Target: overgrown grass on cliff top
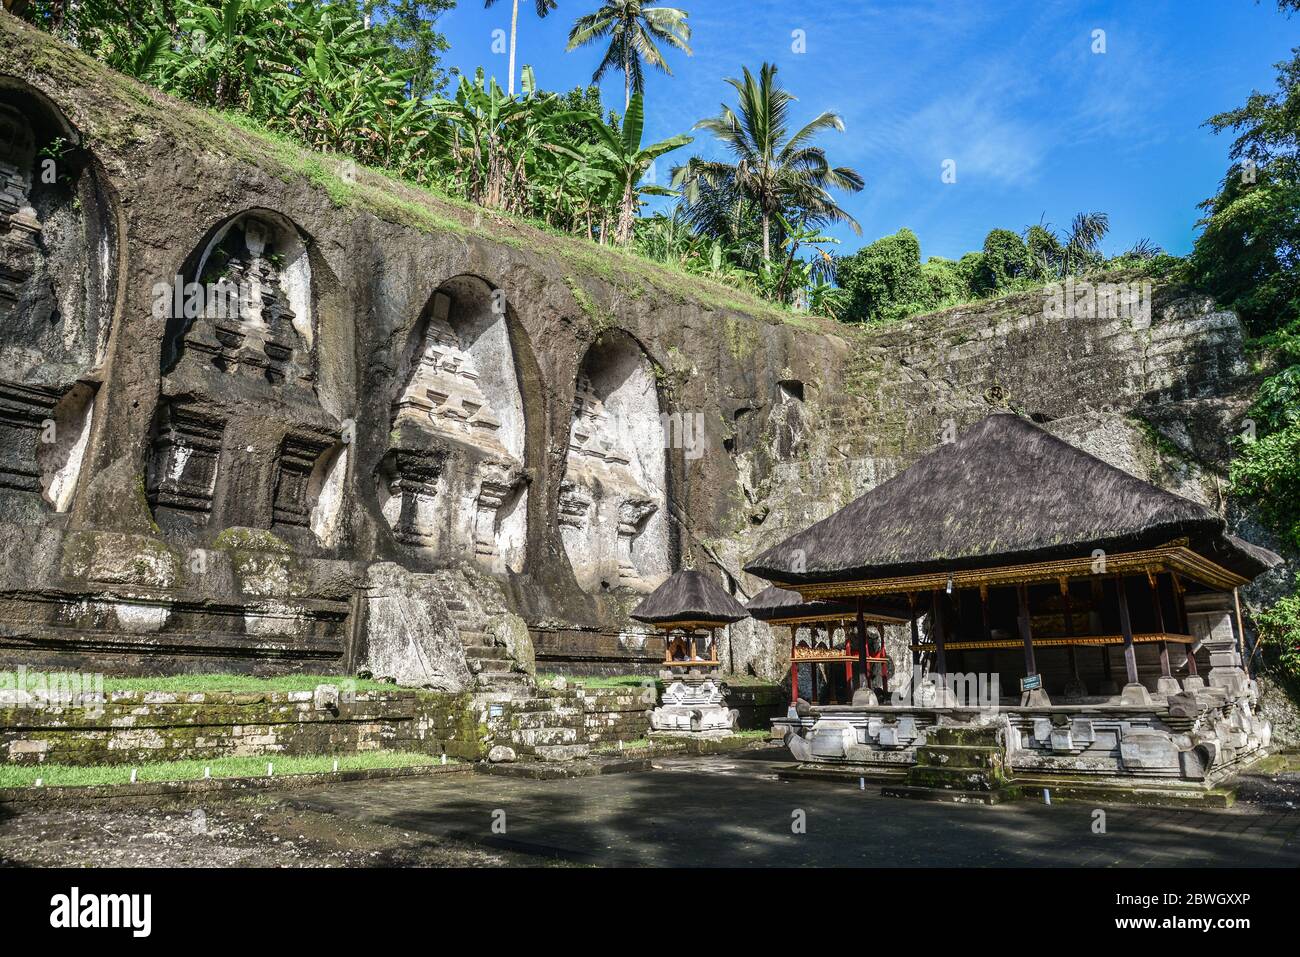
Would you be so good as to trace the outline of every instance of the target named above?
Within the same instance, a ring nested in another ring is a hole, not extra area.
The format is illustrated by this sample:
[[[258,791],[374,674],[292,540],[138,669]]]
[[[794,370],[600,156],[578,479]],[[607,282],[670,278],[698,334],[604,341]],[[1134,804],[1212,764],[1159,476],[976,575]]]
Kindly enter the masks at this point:
[[[387,220],[425,232],[447,231],[462,235],[477,235],[521,249],[531,249],[538,240],[547,240],[544,249],[580,272],[607,281],[635,299],[648,286],[683,303],[688,298],[714,308],[731,310],[812,331],[823,331],[818,323],[834,324],[831,320],[786,309],[745,289],[692,273],[675,264],[652,260],[631,249],[599,244],[556,228],[543,221],[481,207],[429,185],[398,176],[391,171],[355,162],[347,157],[312,150],[290,136],[269,129],[252,117],[232,111],[205,110],[187,103],[216,130],[222,124],[240,131],[259,146],[255,152],[227,135],[226,143],[239,157],[255,165],[264,155],[326,192],[336,207],[364,208]],[[346,163],[357,175],[345,180],[342,174]]]
[[[190,674],[152,677],[104,677],[103,689],[106,694],[127,691],[141,692],[188,693],[226,692],[233,693],[287,693],[312,691],[320,684],[334,684],[358,691],[384,691],[407,690],[390,683],[339,676],[313,675],[290,675],[263,677],[233,674]],[[25,674],[25,686],[16,672],[0,671],[0,689],[36,690],[37,675],[44,675],[47,684],[54,684],[52,676],[63,672],[32,669]]]
[[[671,299],[734,311],[771,322],[787,323],[802,330],[818,330],[818,324],[834,322],[777,306],[750,291],[691,273],[673,264],[649,259],[632,250],[600,245],[539,221],[483,208],[424,184],[404,179],[387,170],[351,162],[358,175],[344,179],[342,173],[347,157],[314,150],[286,135],[270,130],[248,115],[204,108],[131,78],[21,22],[0,20],[0,31],[35,69],[66,89],[91,88],[102,90],[117,101],[109,115],[90,114],[86,131],[92,148],[102,144],[120,152],[143,146],[153,152],[158,143],[189,143],[233,156],[262,169],[268,159],[281,168],[266,170],[287,180],[283,173],[302,177],[327,194],[336,207],[364,209],[386,220],[425,232],[448,231],[462,236],[475,235],[521,249],[535,249],[556,257],[583,274],[597,276],[634,299],[648,287]]]
[[[332,756],[250,756],[149,763],[134,766],[138,782],[177,782],[203,779],[208,768],[212,778],[266,778],[269,760],[275,777],[332,772],[336,760],[340,771],[349,771],[441,765],[441,756],[391,750]],[[130,784],[132,765],[97,766],[47,765],[0,765],[0,787],[32,787],[39,778],[44,786],[97,786]],[[448,757],[447,763],[456,763]]]

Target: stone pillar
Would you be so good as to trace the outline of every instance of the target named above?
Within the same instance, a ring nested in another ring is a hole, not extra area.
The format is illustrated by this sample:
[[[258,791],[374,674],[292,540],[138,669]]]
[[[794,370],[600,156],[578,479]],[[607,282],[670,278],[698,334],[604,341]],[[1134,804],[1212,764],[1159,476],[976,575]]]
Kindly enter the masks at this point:
[[[1243,668],[1238,639],[1233,630],[1233,603],[1231,594],[1217,592],[1184,596],[1190,633],[1209,652],[1211,664],[1208,680],[1209,687],[1222,689],[1231,696],[1238,696],[1245,693],[1248,683],[1248,678]]]

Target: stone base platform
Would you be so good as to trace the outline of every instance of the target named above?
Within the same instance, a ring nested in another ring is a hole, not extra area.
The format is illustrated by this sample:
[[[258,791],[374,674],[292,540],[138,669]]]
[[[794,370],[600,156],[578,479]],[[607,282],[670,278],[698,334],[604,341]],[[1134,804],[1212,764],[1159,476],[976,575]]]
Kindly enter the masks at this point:
[[[945,789],[896,784],[883,787],[880,792],[884,796],[915,799],[947,803],[995,805],[1015,800],[1021,795],[1015,786],[1006,786],[989,791]]]

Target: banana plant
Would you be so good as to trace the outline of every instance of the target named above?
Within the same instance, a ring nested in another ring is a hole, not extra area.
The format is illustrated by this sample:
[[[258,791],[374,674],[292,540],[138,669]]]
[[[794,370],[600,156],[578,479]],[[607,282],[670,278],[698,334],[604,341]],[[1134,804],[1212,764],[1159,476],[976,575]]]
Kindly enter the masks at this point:
[[[541,152],[581,160],[583,155],[557,141],[554,135],[560,124],[596,121],[591,113],[555,109],[555,94],[539,93],[531,66],[522,70],[522,95],[516,99],[503,91],[494,78],[487,82],[480,67],[473,81],[462,75],[454,99],[434,98],[434,108],[452,127],[450,146],[455,162],[465,173],[468,199],[485,207],[513,212],[523,212],[529,188],[529,166]]]
[[[264,102],[265,84],[271,74],[287,70],[290,57],[292,36],[275,14],[284,12],[280,0],[220,0],[216,2],[201,0],[182,0],[178,7],[181,30],[189,47],[179,52],[183,63],[174,80],[192,99],[221,108],[243,107],[257,114]]]
[[[620,191],[615,239],[619,245],[626,245],[632,237],[635,214],[639,208],[641,196],[672,196],[677,194],[672,190],[655,184],[638,185],[642,177],[657,158],[692,142],[694,137],[680,134],[647,146],[642,145],[644,126],[644,94],[636,93],[631,96],[621,130],[617,132],[602,123],[596,127],[600,138],[599,148],[604,167],[613,174]]]

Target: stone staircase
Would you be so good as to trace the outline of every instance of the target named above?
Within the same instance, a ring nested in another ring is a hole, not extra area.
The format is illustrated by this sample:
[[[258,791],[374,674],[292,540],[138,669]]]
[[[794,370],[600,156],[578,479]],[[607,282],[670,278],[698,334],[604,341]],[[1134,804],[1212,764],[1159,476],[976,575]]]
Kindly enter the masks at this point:
[[[474,678],[476,692],[499,693],[511,699],[532,693],[534,680],[526,673],[516,669],[508,648],[497,643],[490,631],[490,622],[493,614],[503,614],[505,610],[479,589],[474,589],[461,572],[452,569],[435,573],[436,582],[461,638],[468,667]]]
[[[585,740],[583,704],[571,694],[539,691],[532,676],[517,667],[508,647],[498,642],[492,631],[492,622],[507,610],[490,588],[476,587],[464,570],[450,569],[433,573],[440,592],[464,645],[466,662],[474,678],[473,701],[481,723],[487,727],[492,746],[503,745],[514,751],[518,761],[567,761],[588,757],[591,747]]]
[[[1009,779],[1005,748],[998,738],[998,729],[994,727],[935,727],[926,732],[927,743],[917,748],[916,764],[909,769],[902,784],[890,784],[882,788],[882,795],[959,803],[997,804],[1017,797],[1020,791]]]
[[[539,695],[516,699],[503,707],[498,717],[487,721],[496,743],[509,745],[520,760],[551,761],[567,761],[584,758],[590,754],[591,746],[585,742],[585,717],[581,705],[568,695]]]

